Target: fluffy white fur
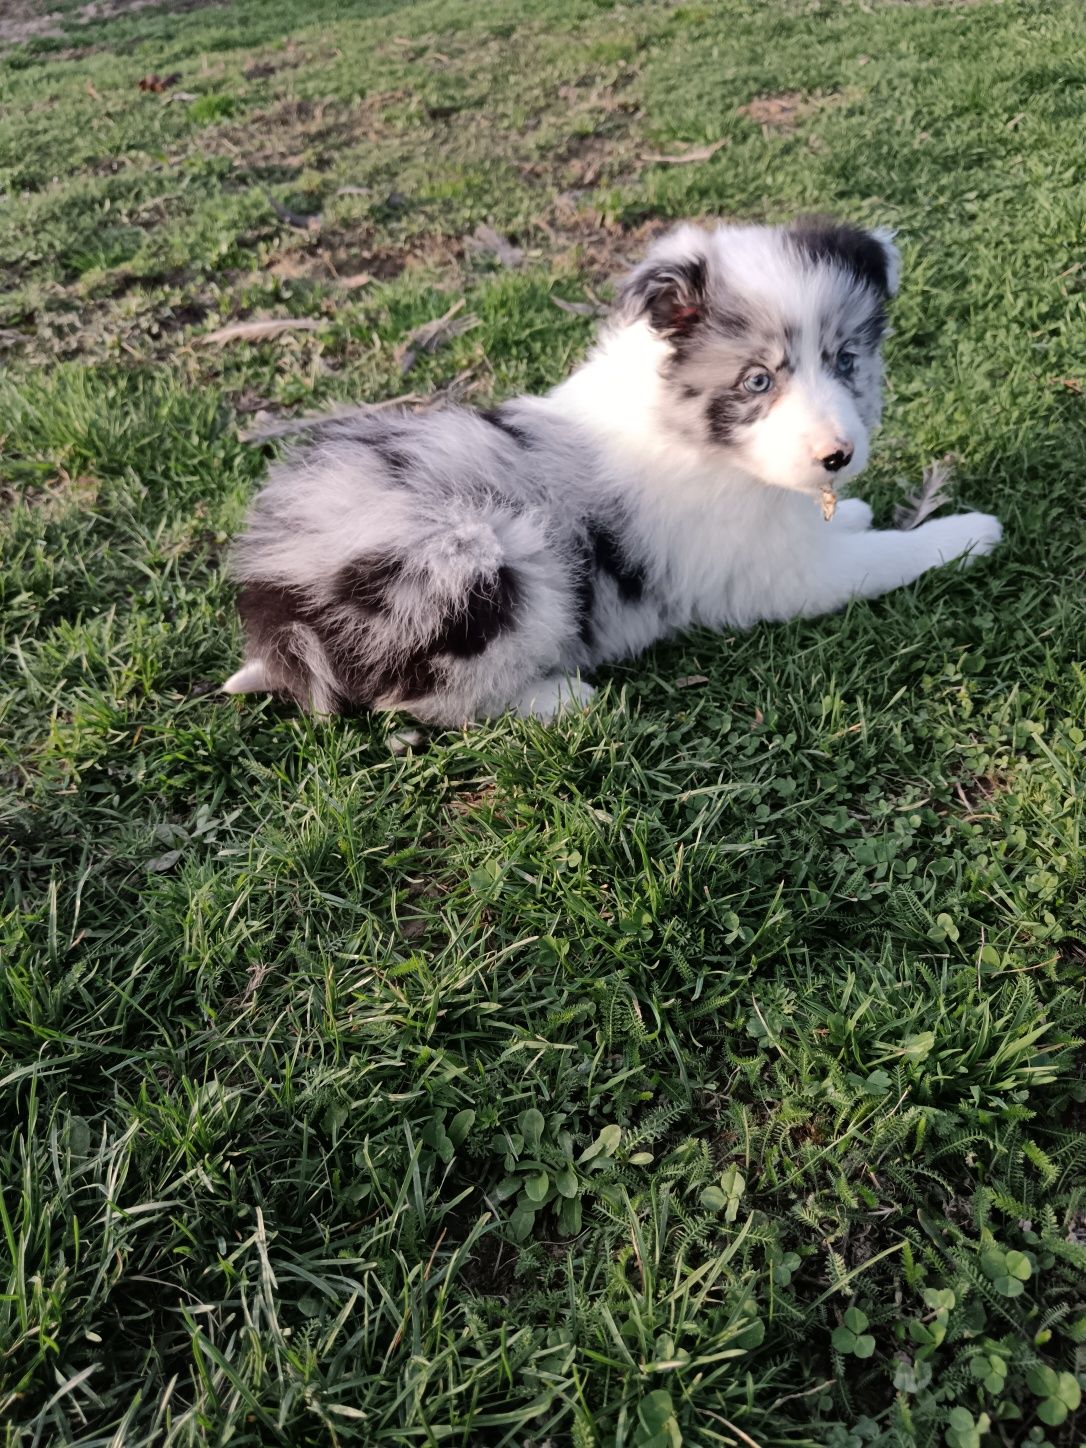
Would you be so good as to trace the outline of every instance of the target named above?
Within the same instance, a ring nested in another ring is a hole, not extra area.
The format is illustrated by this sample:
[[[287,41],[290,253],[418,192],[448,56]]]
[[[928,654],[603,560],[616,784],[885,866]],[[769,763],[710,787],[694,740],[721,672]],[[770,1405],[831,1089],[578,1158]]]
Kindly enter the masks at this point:
[[[879,412],[884,306],[897,287],[898,256],[888,235],[818,221],[788,228],[683,226],[659,243],[623,286],[618,306],[585,364],[545,397],[515,399],[491,414],[456,408],[422,414],[375,412],[329,423],[271,473],[233,555],[248,646],[245,664],[223,685],[227,693],[271,689],[317,711],[399,707],[426,721],[454,725],[510,709],[544,716],[592,692],[579,676],[694,624],[725,628],[837,610],[855,596],[875,597],[955,558],[989,553],[1002,537],[996,518],[976,513],[934,519],[909,532],[873,531],[867,504],[843,498],[830,522],[822,517],[828,494],[863,470]]]

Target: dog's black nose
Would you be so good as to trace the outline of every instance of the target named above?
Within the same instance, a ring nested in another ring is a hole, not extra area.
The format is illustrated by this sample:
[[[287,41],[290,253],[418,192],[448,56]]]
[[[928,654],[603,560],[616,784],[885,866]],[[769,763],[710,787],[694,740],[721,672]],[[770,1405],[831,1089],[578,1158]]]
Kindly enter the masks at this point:
[[[829,473],[835,473],[844,467],[851,461],[854,450],[850,449],[839,449],[825,456],[821,460],[823,466]]]

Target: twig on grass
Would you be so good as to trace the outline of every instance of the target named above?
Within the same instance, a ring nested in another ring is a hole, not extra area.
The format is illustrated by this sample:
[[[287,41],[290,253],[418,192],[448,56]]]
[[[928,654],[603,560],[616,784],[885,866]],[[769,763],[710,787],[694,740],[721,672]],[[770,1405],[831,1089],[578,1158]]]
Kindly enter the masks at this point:
[[[224,344],[229,341],[240,340],[254,341],[267,339],[289,330],[300,330],[311,331],[319,328],[322,323],[310,318],[287,318],[256,319],[229,324],[194,339],[200,344]]]
[[[265,196],[272,210],[278,218],[294,228],[311,233],[319,231],[322,225],[322,219],[320,213],[305,214],[297,213],[291,210],[269,193],[265,192]]]

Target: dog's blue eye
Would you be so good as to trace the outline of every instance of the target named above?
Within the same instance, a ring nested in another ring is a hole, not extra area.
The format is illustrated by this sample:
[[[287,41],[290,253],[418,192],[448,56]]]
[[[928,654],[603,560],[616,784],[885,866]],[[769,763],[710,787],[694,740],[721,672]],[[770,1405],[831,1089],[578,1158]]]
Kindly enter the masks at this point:
[[[747,391],[757,394],[767,392],[772,386],[772,378],[769,373],[763,371],[751,375],[744,379],[743,385]]]
[[[837,354],[835,365],[835,369],[838,375],[845,377],[851,376],[854,370],[856,359],[855,355],[849,351],[843,350]]]

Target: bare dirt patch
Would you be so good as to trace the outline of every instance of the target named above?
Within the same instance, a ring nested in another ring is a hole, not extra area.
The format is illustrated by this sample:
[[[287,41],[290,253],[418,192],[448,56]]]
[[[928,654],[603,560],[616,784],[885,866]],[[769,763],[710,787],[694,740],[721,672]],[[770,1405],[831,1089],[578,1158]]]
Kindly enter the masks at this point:
[[[411,269],[443,270],[455,268],[465,253],[463,240],[439,233],[429,233],[407,239],[398,246],[377,243],[375,229],[363,228],[357,231],[325,228],[318,239],[306,247],[281,249],[267,268],[270,274],[285,280],[331,281],[355,288],[365,284],[361,279],[374,282],[388,281]]]
[[[41,13],[39,5],[22,0],[3,0],[4,13],[0,18],[0,45],[18,45],[34,39],[63,37],[73,25],[83,26],[121,18],[149,9],[162,8],[168,0],[89,0],[72,14],[66,15],[60,12]],[[198,8],[229,3],[229,0],[169,0],[170,14],[176,15]],[[59,52],[50,59],[74,59],[93,52],[98,46]]]
[[[1010,779],[998,773],[993,773],[988,775],[955,782],[955,791],[965,811],[963,818],[970,822],[983,819],[996,820],[998,816],[991,808],[991,803],[997,795],[1004,793],[1010,788]]]
[[[62,18],[59,14],[40,14],[36,5],[21,4],[19,0],[9,0],[5,7],[6,14],[0,18],[0,44],[21,44],[31,39],[45,37],[59,37],[64,33],[59,24]]]
[[[73,477],[61,469],[55,477],[46,483],[18,491],[7,485],[0,485],[0,505],[11,508],[17,501],[34,510],[44,519],[53,519],[73,509],[92,509],[97,499],[99,484],[97,479],[83,474]]]
[[[88,0],[76,14],[77,23],[84,24],[114,20],[148,9],[162,8],[167,4],[167,0]],[[229,2],[229,0],[168,0],[168,7],[172,15]]]
[[[576,269],[594,284],[607,282],[628,268],[639,257],[650,242],[674,225],[670,218],[651,219],[635,226],[628,226],[612,219],[593,207],[579,205],[579,198],[561,193],[547,214],[537,219],[534,224],[547,238],[545,253],[547,262],[556,269]]]
[[[285,99],[270,108],[247,115],[243,123],[219,125],[208,129],[199,142],[206,155],[230,155],[237,170],[296,170],[308,164],[318,166],[328,153],[365,141],[378,141],[391,129],[380,120],[383,107],[404,96],[405,92],[384,92],[353,106],[302,98]]]
[[[843,104],[848,98],[844,92],[824,94],[793,91],[755,98],[737,109],[737,113],[761,126],[764,134],[786,135],[794,133],[807,119],[820,112]]]

